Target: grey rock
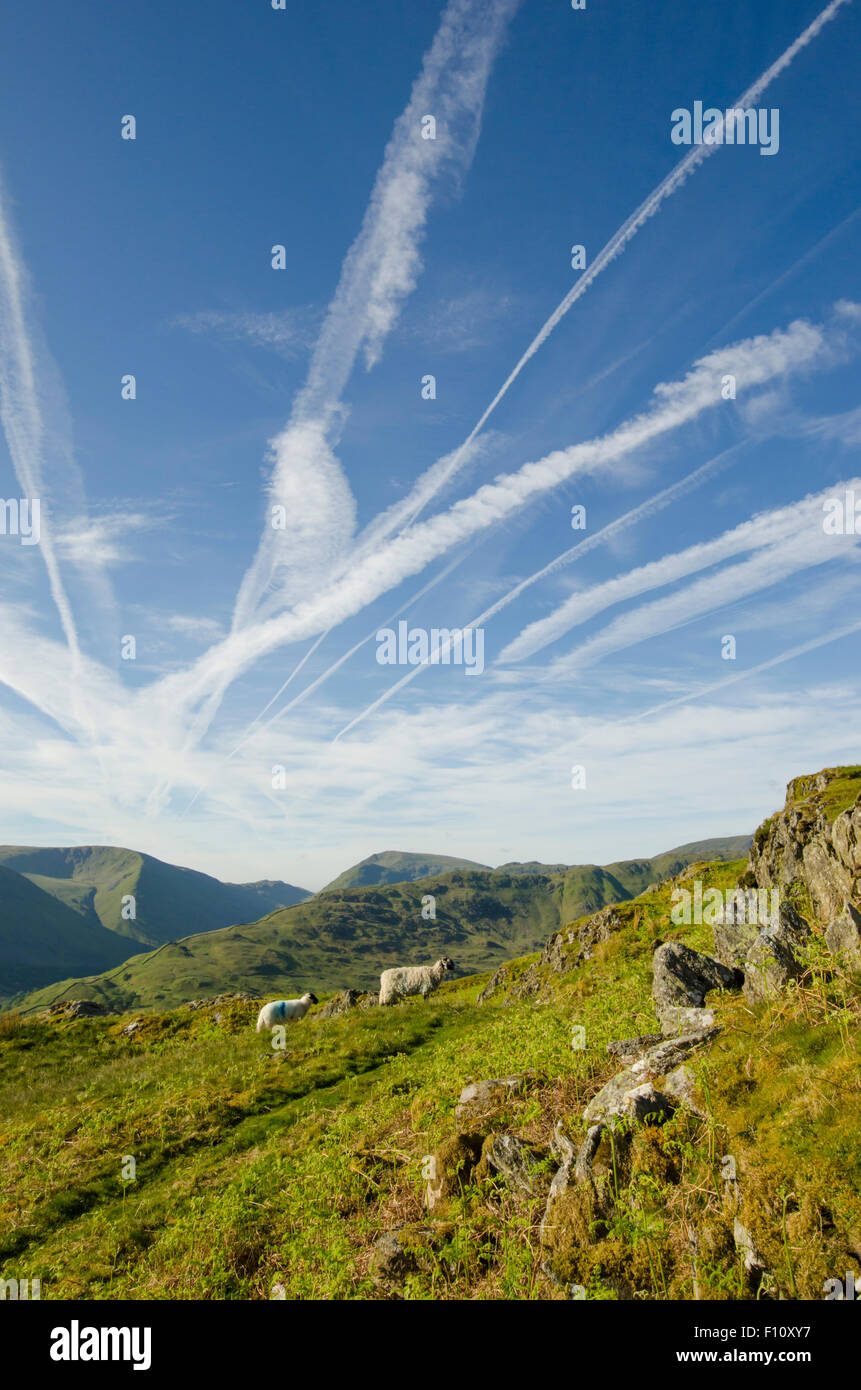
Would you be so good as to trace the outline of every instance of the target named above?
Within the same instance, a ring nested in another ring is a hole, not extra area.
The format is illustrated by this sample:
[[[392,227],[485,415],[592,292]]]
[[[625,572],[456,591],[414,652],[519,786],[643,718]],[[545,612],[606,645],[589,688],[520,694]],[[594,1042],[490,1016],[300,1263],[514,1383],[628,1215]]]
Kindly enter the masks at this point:
[[[663,1078],[662,1087],[665,1094],[697,1115],[704,1118],[706,1114],[699,1105],[696,1098],[696,1083],[694,1075],[688,1067],[680,1066]]]
[[[594,1160],[597,1153],[605,1126],[603,1122],[598,1122],[590,1127],[577,1155],[576,1163],[574,1169],[574,1179],[581,1184],[591,1180],[592,1176]]]
[[[533,1073],[529,1072],[502,1078],[495,1078],[469,1084],[462,1089],[455,1111],[455,1118],[458,1123],[484,1112],[489,1112],[503,1104],[513,1095],[524,1090],[527,1086]]]
[[[551,1153],[563,1164],[572,1161],[576,1154],[576,1147],[564,1132],[561,1121],[557,1121],[550,1144]]]
[[[386,1292],[395,1293],[408,1277],[423,1268],[431,1268],[434,1263],[433,1252],[439,1248],[445,1237],[444,1228],[409,1226],[402,1225],[382,1234],[375,1243],[370,1262],[369,1271],[375,1283]]]
[[[484,1151],[488,1166],[501,1175],[512,1190],[532,1196],[547,1186],[538,1156],[534,1150],[514,1134],[505,1133],[492,1136]]]
[[[345,989],[328,1001],[318,1012],[317,1017],[322,1020],[338,1016],[356,1007],[361,996],[361,992],[353,989]]]
[[[758,1005],[777,994],[791,978],[799,977],[803,968],[797,953],[809,934],[807,924],[789,904],[781,903],[778,926],[763,929],[746,955],[744,994],[749,1005]]]
[[[640,1122],[650,1117],[663,1116],[667,1119],[676,1107],[667,1095],[657,1090],[651,1082],[647,1082],[630,1090],[624,1095],[619,1113],[624,1117]]]
[[[713,989],[739,989],[743,983],[742,971],[726,966],[714,958],[677,942],[669,942],[658,948],[653,957],[653,997],[658,1012],[669,1007],[703,1007],[707,993]]]
[[[749,1274],[763,1273],[766,1268],[765,1262],[757,1249],[750,1233],[737,1216],[735,1216],[733,1234],[736,1248],[743,1253],[745,1271]]]
[[[552,1209],[556,1202],[566,1194],[574,1176],[576,1156],[575,1146],[562,1131],[561,1121],[557,1121],[551,1143],[551,1151],[561,1162],[551,1181],[544,1212],[539,1230],[539,1238],[543,1241],[547,1224],[552,1218]]]
[[[606,1052],[617,1058],[624,1065],[629,1065],[640,1058],[654,1045],[662,1041],[663,1034],[648,1034],[629,1039],[614,1041],[607,1044]]]
[[[835,955],[844,955],[855,965],[861,966],[861,915],[851,902],[846,902],[843,910],[826,928],[825,939],[828,950]]]
[[[712,1009],[702,1008],[670,1006],[659,1011],[663,1037],[672,1037],[707,1031],[716,1025],[716,1015]]]
[[[141,1027],[141,1022],[138,1020],[134,1020],[121,1029],[121,1035],[130,1036],[137,1032]]]
[[[710,1041],[719,1034],[720,1029],[715,1027],[705,1031],[666,1040],[652,1047],[636,1062],[610,1079],[602,1089],[589,1103],[584,1112],[584,1121],[591,1125],[608,1119],[614,1115],[626,1113],[625,1108],[628,1093],[673,1071],[694,1050]]]
[[[714,925],[715,954],[718,960],[730,967],[742,967],[748,951],[755,941],[762,927],[757,921],[749,922],[736,920],[729,914],[720,913]]]

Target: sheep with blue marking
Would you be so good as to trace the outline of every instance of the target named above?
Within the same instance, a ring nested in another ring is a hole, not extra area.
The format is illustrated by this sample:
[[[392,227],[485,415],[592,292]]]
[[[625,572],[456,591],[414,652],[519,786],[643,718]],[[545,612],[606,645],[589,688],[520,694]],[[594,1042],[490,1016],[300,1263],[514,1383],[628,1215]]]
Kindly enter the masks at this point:
[[[266,1004],[260,1009],[255,1030],[259,1033],[274,1026],[288,1022],[298,1022],[304,1017],[312,1005],[316,1005],[319,1001],[313,993],[305,993],[301,998],[297,999],[273,1001]]]
[[[437,988],[447,973],[455,969],[453,961],[447,957],[442,957],[432,966],[395,967],[382,972],[380,979],[379,1005],[384,1006],[411,995],[420,994],[425,1001],[431,992]]]

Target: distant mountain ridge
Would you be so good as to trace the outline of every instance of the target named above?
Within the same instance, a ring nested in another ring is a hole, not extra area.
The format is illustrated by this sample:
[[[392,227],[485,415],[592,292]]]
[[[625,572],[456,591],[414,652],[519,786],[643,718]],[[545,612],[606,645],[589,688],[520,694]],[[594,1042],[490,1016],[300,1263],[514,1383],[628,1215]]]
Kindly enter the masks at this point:
[[[451,856],[395,851],[385,851],[370,856],[344,871],[323,888],[321,892],[351,888],[412,881],[433,875],[461,870],[489,870],[491,866],[474,861]]]
[[[114,1008],[164,1009],[185,1001],[236,989],[267,996],[352,987],[375,988],[382,968],[400,963],[429,961],[450,954],[461,973],[481,971],[537,949],[561,925],[604,906],[636,896],[647,886],[699,860],[728,860],[746,856],[750,835],[697,842],[649,859],[624,861],[608,866],[583,865],[557,870],[461,869],[416,880],[369,886],[327,889],[297,905],[271,913],[251,925],[235,925],[173,941],[94,977],[64,980],[20,1001],[22,1009],[42,1008],[62,998],[90,998]]]
[[[171,865],[141,852],[111,846],[41,847],[0,845],[0,1000],[43,985],[69,973],[76,975],[107,970],[145,948],[157,947],[176,937],[216,930],[231,924],[253,921],[271,911],[296,904],[311,895],[306,890],[275,881],[231,885],[194,870]]]

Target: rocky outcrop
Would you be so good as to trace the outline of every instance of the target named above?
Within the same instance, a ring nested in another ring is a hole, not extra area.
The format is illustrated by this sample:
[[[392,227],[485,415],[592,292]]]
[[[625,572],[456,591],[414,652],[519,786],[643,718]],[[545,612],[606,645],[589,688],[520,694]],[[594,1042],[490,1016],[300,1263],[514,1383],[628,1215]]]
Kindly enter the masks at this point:
[[[763,929],[749,949],[744,964],[744,994],[748,1004],[757,1005],[773,997],[783,989],[790,979],[799,977],[804,969],[799,952],[810,931],[805,921],[790,907],[781,903],[780,920],[776,926]]]
[[[624,1065],[628,1066],[639,1059],[652,1047],[663,1040],[663,1034],[650,1034],[628,1039],[614,1041],[607,1044],[606,1051]]]
[[[633,1064],[611,1078],[586,1107],[583,1118],[588,1125],[605,1122],[616,1115],[625,1115],[631,1118],[642,1118],[663,1108],[669,1113],[674,1107],[670,1100],[664,1108],[660,1093],[653,1094],[642,1088],[675,1070],[693,1051],[718,1035],[721,1029],[714,1027],[707,1030],[666,1040],[650,1048]]]
[[[757,829],[749,858],[749,878],[759,887],[779,887],[806,917],[810,914],[822,926],[840,917],[847,901],[861,905],[861,768],[838,768],[795,779],[788,784],[785,808]]]
[[[845,957],[848,963],[855,968],[861,968],[861,913],[852,904],[847,902],[842,913],[827,925],[825,935],[826,945],[833,954]]]
[[[70,1000],[57,1002],[49,1006],[45,1012],[48,1016],[72,1019],[107,1016],[115,1012],[104,1005],[92,1000]]]

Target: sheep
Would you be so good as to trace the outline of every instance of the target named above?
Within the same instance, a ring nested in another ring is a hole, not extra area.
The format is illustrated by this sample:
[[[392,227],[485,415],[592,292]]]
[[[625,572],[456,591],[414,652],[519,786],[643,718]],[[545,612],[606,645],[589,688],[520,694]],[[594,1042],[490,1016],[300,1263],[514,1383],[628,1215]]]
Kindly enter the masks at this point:
[[[379,1006],[388,1005],[400,998],[420,993],[424,1000],[440,984],[446,973],[455,969],[453,961],[447,957],[442,957],[432,966],[395,967],[382,972],[380,979]]]
[[[260,1010],[257,1021],[256,1029],[257,1033],[281,1023],[301,1020],[312,1006],[318,1003],[317,997],[312,993],[306,993],[299,999],[273,1001],[266,1004]]]

